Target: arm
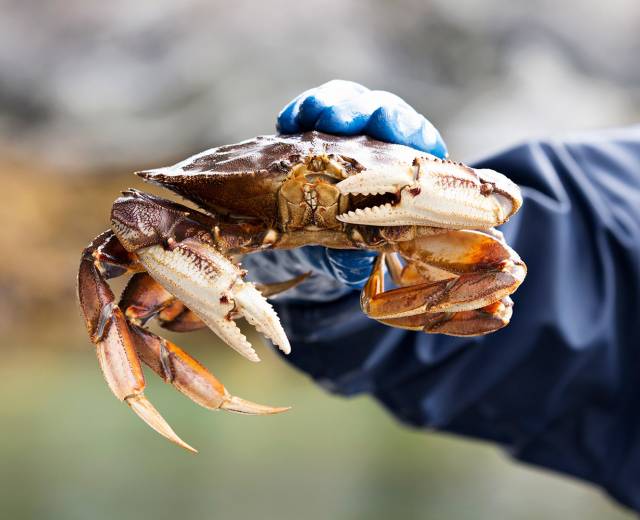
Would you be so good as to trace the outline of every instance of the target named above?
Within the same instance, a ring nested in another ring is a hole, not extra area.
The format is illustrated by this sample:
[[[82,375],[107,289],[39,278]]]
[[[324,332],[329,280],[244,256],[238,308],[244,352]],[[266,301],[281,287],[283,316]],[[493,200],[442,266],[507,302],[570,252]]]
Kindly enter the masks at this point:
[[[276,306],[294,347],[289,360],[331,391],[346,395],[368,391],[402,422],[418,427],[427,427],[496,442],[518,459],[594,482],[625,504],[640,510],[640,418],[636,407],[640,399],[640,140],[640,127],[565,140],[533,142],[510,149],[473,165],[498,170],[522,186],[525,202],[521,211],[503,229],[509,242],[528,264],[528,277],[516,295],[514,317],[508,328],[485,337],[469,339],[420,334],[389,328],[367,319],[360,311],[357,294],[349,293],[330,303],[284,303]]]

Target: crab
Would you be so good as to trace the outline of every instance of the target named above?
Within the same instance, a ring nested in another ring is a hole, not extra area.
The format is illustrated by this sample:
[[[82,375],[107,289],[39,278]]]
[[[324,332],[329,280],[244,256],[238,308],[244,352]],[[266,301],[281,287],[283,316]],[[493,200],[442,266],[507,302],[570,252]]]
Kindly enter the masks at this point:
[[[144,395],[145,382],[141,362],[189,398],[208,409],[262,415],[281,413],[289,408],[265,406],[233,396],[217,378],[181,348],[144,327],[153,317],[167,330],[185,332],[208,327],[231,347],[253,362],[260,361],[257,353],[234,321],[241,316],[287,354],[291,345],[268,298],[301,282],[309,273],[277,283],[260,285],[248,282],[239,262],[242,255],[273,249],[288,249],[314,244],[330,248],[371,250],[378,253],[371,274],[361,294],[361,309],[371,318],[391,326],[426,332],[465,336],[487,334],[508,324],[513,306],[510,296],[525,278],[526,266],[494,228],[508,220],[523,203],[517,185],[493,170],[475,170],[460,163],[439,159],[407,147],[378,141],[365,136],[343,138],[311,131],[304,134],[261,136],[235,144],[210,149],[170,167],[137,172],[144,180],[169,189],[198,206],[199,210],[129,188],[112,205],[110,229],[97,237],[82,253],[78,279],[79,300],[91,341],[95,344],[100,367],[111,391],[153,429],[178,445],[195,452],[173,430]],[[117,303],[107,279],[126,274],[132,275]],[[385,266],[394,287],[385,288]]]

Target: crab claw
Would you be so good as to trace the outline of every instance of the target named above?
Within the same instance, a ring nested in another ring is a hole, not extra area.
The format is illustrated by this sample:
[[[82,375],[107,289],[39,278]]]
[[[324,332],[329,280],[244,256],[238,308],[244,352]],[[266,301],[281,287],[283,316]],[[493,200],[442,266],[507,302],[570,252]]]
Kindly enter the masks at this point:
[[[195,238],[186,238],[169,249],[156,245],[141,249],[137,253],[140,260],[153,278],[179,299],[225,342],[248,359],[255,362],[260,360],[253,347],[234,322],[233,317],[239,314],[281,349],[285,353],[289,353],[291,349],[288,339],[273,308],[252,283],[243,281],[243,271],[210,245]]]
[[[500,173],[490,170],[475,170],[462,164],[435,158],[422,157],[415,160],[412,166],[400,165],[383,171],[367,170],[351,176],[336,185],[343,195],[350,194],[368,195],[395,194],[396,201],[370,207],[359,208],[337,216],[344,223],[382,226],[413,225],[440,227],[451,229],[478,228],[483,229],[499,225],[507,221],[521,206],[522,200],[519,187]]]

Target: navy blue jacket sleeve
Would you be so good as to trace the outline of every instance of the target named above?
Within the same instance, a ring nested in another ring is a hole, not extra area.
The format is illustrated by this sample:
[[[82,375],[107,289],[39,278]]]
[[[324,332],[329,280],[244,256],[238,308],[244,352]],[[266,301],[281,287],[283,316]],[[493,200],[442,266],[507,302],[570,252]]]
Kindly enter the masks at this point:
[[[330,303],[276,305],[294,346],[289,360],[330,391],[345,395],[369,392],[402,422],[418,427],[427,427],[499,443],[515,458],[596,483],[622,502],[640,511],[640,126],[563,140],[532,142],[502,152],[473,165],[503,172],[522,187],[525,202],[522,209],[503,229],[507,239],[528,265],[528,277],[515,295],[514,319],[507,328],[485,337],[468,339],[410,332],[387,327],[366,318],[360,310],[356,292]]]

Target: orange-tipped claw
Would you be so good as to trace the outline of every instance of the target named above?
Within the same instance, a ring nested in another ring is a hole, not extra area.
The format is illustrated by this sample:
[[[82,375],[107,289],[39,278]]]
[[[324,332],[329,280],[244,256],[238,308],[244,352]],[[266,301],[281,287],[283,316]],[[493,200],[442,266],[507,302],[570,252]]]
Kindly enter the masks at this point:
[[[234,396],[229,396],[227,400],[222,404],[220,408],[235,413],[247,415],[269,415],[281,413],[290,410],[290,407],[272,407],[259,404]]]
[[[224,386],[208,369],[178,346],[142,328],[133,325],[131,327],[137,351],[142,361],[161,377],[194,402],[208,409],[215,410],[219,409],[249,415],[269,415],[287,411],[289,407],[274,407],[258,404],[231,395]]]
[[[110,389],[117,398],[126,402],[141,419],[166,438],[189,451],[196,452],[194,448],[182,441],[143,394],[145,383],[144,377],[136,351],[135,337],[122,311],[114,302],[113,294],[106,283],[103,275],[97,267],[93,259],[92,253],[89,248],[83,255],[79,272],[78,285],[80,302],[89,334],[96,347],[96,352],[100,366]]]
[[[134,412],[147,424],[157,432],[172,442],[185,449],[196,454],[197,450],[185,442],[177,435],[152,404],[146,398],[142,393],[125,398],[125,401]]]
[[[383,323],[394,327],[430,333],[438,333],[456,336],[474,336],[488,334],[496,331],[507,325],[511,319],[513,308],[513,301],[507,297],[500,301],[491,304],[480,309],[456,312],[427,313],[404,317],[378,320]]]

